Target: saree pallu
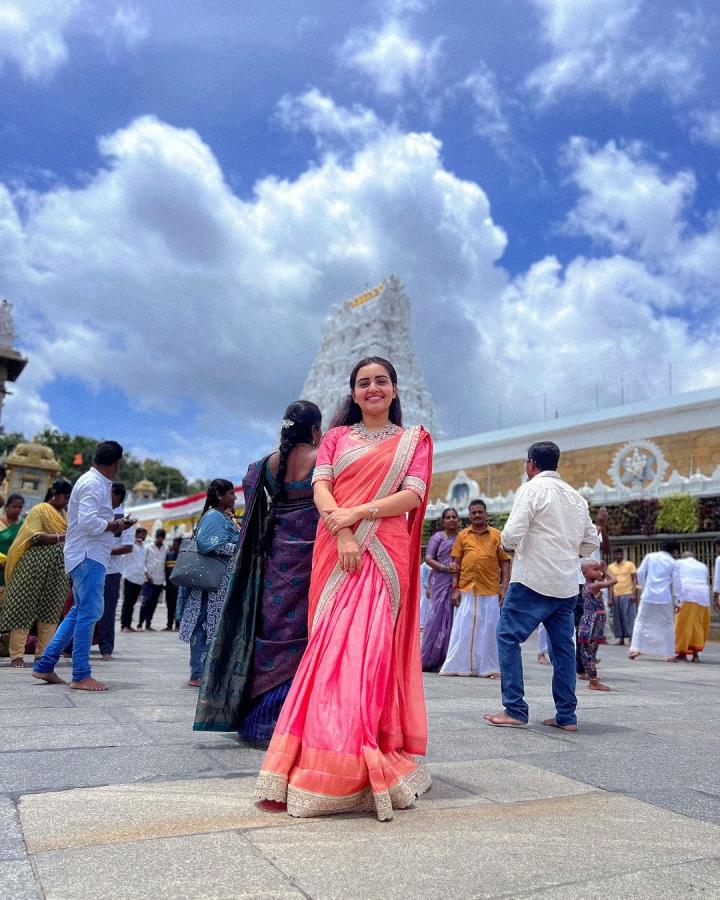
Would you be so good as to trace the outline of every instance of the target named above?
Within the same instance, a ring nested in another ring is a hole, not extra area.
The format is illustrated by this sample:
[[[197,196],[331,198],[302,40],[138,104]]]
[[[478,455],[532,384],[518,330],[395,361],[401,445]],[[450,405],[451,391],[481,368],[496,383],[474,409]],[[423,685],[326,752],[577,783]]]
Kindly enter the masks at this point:
[[[360,572],[343,573],[338,562],[336,538],[319,522],[314,551],[309,610],[310,632],[308,646],[286,700],[260,772],[255,798],[286,803],[289,815],[303,817],[354,811],[375,811],[380,820],[392,819],[392,808],[405,808],[430,787],[430,778],[410,754],[425,754],[427,731],[420,659],[419,622],[419,567],[425,498],[409,515],[362,521],[353,529],[362,552]],[[420,444],[431,446],[430,435],[418,426],[376,445],[360,446],[340,456],[334,465],[333,497],[341,508],[380,500],[397,492]],[[429,461],[424,483],[429,481]]]
[[[314,505],[310,480],[286,483],[286,499],[278,504],[271,551],[263,560],[258,545],[268,514],[265,487],[271,492],[274,486],[266,458],[250,465],[243,482],[246,505],[234,580],[223,606],[200,688],[194,730],[238,731],[242,737],[268,741],[291,681],[307,644],[307,612],[312,550],[319,515]]]
[[[18,628],[27,630],[37,621],[56,624],[61,620],[70,585],[70,577],[65,574],[62,544],[30,546],[23,554],[14,569],[6,587],[5,602],[0,617],[0,632]]]

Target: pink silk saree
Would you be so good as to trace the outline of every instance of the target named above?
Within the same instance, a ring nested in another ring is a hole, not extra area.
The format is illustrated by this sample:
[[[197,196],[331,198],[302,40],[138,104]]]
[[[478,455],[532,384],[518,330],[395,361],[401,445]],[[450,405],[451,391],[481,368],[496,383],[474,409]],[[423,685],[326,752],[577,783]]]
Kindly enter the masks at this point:
[[[359,573],[343,573],[338,563],[336,540],[320,521],[315,542],[309,600],[309,641],[262,764],[255,798],[286,803],[289,815],[303,817],[346,812],[375,811],[380,820],[391,819],[393,808],[405,808],[430,787],[430,776],[410,755],[426,753],[427,729],[420,657],[419,620],[419,571],[423,520],[431,471],[432,440],[422,427],[413,427],[377,444],[347,444],[329,464],[316,466],[316,475],[333,481],[333,497],[342,508],[382,499],[408,486],[423,497],[420,507],[406,515],[359,522],[353,530],[363,552]],[[332,429],[324,440],[330,440],[343,429]]]

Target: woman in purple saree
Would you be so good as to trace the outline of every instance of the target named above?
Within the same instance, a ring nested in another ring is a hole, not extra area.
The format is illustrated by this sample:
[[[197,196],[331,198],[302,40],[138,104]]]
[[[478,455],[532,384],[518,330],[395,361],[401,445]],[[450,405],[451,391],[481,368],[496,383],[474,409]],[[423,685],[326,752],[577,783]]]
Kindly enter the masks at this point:
[[[289,404],[282,422],[280,447],[276,452],[250,465],[243,481],[246,506],[233,582],[228,592],[209,653],[200,690],[194,730],[235,731],[246,741],[268,742],[308,641],[308,596],[314,540],[319,516],[313,500],[312,478],[321,432],[321,412],[315,404],[303,400]]]
[[[459,521],[457,512],[453,507],[443,511],[441,522],[443,528],[431,535],[427,545],[425,560],[432,570],[429,579],[430,595],[429,610],[423,633],[421,649],[422,667],[424,671],[433,672],[439,671],[446,658],[453,620],[454,608],[451,596],[453,573],[457,571],[457,565],[451,556],[451,551],[457,537]]]

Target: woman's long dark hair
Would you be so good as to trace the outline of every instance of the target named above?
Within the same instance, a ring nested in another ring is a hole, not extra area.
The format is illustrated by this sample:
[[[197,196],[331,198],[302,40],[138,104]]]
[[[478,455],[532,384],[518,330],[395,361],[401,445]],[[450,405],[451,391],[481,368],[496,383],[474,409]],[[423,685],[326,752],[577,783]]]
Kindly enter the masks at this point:
[[[211,508],[217,509],[219,505],[219,498],[230,490],[234,488],[233,483],[225,479],[219,478],[212,480],[208,488],[206,501],[200,517]]]
[[[73,487],[71,483],[63,479],[59,479],[54,481],[53,481],[47,491],[43,502],[48,502],[55,495],[60,494],[70,496]]]
[[[275,529],[277,504],[286,498],[285,478],[287,471],[289,454],[295,446],[302,443],[313,444],[313,429],[321,425],[322,415],[318,406],[310,401],[298,400],[290,404],[285,411],[283,419],[284,423],[281,432],[279,448],[279,462],[277,474],[274,476],[275,488],[271,496],[271,505],[258,546],[260,553],[269,554]]]
[[[361,359],[353,368],[350,377],[350,393],[339,405],[333,417],[330,427],[335,427],[355,424],[362,421],[362,413],[360,408],[353,398],[353,394],[358,373],[361,368],[373,364],[377,364],[385,368],[396,391],[396,397],[392,400],[389,410],[389,420],[394,424],[402,427],[402,415],[399,394],[397,390],[398,379],[396,370],[390,362],[382,357],[373,356]]]

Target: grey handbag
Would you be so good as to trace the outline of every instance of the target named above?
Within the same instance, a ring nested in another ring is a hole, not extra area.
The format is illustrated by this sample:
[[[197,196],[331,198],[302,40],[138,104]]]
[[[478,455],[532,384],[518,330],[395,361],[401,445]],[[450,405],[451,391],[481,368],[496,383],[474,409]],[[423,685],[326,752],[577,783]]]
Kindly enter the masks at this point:
[[[201,554],[197,548],[196,529],[190,538],[184,538],[179,549],[176,563],[170,576],[171,582],[179,587],[195,588],[212,593],[216,591],[220,586],[228,560],[224,560],[213,554]]]

